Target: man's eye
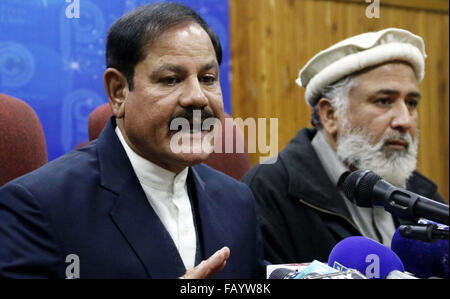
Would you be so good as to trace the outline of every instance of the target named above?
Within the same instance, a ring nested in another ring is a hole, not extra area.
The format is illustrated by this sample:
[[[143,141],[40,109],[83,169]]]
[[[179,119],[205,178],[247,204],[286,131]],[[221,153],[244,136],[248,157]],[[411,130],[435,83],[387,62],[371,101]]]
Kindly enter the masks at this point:
[[[379,98],[375,100],[375,103],[381,105],[387,105],[391,104],[392,100],[389,98]]]
[[[410,100],[406,100],[406,105],[409,107],[414,109],[417,108],[417,107],[419,103],[417,100],[412,99]]]
[[[173,86],[179,83],[181,81],[178,78],[174,77],[165,77],[158,81],[161,83],[165,85],[172,86]]]
[[[199,81],[202,83],[209,84],[213,84],[216,80],[217,79],[213,76],[209,75],[208,76],[204,76],[200,77]]]

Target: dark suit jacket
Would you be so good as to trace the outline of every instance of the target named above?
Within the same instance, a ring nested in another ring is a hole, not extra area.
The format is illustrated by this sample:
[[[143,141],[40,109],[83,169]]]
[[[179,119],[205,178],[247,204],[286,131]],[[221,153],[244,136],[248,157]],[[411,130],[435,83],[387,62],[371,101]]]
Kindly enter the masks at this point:
[[[6,184],[0,190],[0,277],[23,278],[66,278],[66,267],[71,265],[72,260],[66,260],[67,255],[76,254],[80,261],[80,278],[176,278],[184,274],[186,270],[179,254],[169,234],[147,200],[127,156],[114,131],[116,121],[112,118],[98,139],[80,150],[74,151],[48,164],[33,172]],[[231,254],[226,267],[216,278],[259,278],[264,277],[263,246],[255,212],[253,195],[247,186],[205,165],[196,165],[189,170],[195,183],[197,224],[200,246],[206,258],[225,245],[230,248]]]
[[[280,153],[275,164],[263,164],[255,166],[241,179],[248,184],[253,191],[257,204],[258,214],[265,244],[265,257],[268,261],[276,264],[285,263],[311,262],[316,259],[323,262],[327,262],[329,254],[336,244],[347,237],[361,235],[353,221],[350,213],[338,190],[330,180],[318,157],[311,143],[316,133],[316,129],[302,129]],[[437,186],[418,172],[414,172],[408,183],[407,189],[413,192],[440,202],[444,202],[437,191]],[[394,219],[397,225],[409,223],[403,219]]]

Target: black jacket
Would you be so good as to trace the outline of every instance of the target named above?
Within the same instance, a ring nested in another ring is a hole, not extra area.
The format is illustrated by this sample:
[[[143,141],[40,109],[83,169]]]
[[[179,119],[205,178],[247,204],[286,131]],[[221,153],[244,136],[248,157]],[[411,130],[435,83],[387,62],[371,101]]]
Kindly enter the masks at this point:
[[[260,164],[251,169],[242,179],[253,190],[258,206],[258,215],[265,242],[265,258],[274,264],[286,263],[310,262],[314,260],[326,262],[333,247],[341,240],[350,236],[361,235],[353,221],[351,215],[337,189],[332,183],[320,162],[311,144],[316,129],[302,129],[280,153],[275,164]],[[437,185],[415,171],[408,184],[408,190],[439,201],[444,202],[437,192]],[[396,226],[407,222],[395,218]]]

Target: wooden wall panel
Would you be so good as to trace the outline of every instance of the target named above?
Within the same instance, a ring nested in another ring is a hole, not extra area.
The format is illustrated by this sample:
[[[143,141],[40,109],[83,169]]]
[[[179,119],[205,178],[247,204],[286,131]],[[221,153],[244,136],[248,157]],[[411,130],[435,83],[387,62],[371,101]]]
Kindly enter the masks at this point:
[[[449,45],[448,0],[416,1],[411,2],[411,7],[400,5],[398,0],[381,0],[380,19],[367,19],[365,12],[368,5],[365,1],[351,0],[230,0],[232,67],[232,106],[233,116],[245,119],[249,117],[278,118],[278,149],[282,149],[296,133],[299,129],[310,125],[310,109],[304,102],[304,89],[295,84],[299,69],[316,53],[345,38],[368,31],[376,31],[389,27],[397,27],[409,30],[423,37],[425,41],[427,54],[425,79],[421,85],[423,99],[419,107],[420,144],[418,169],[437,183],[441,193],[448,202],[449,193]],[[252,164],[256,164],[261,154],[257,153],[251,155]]]

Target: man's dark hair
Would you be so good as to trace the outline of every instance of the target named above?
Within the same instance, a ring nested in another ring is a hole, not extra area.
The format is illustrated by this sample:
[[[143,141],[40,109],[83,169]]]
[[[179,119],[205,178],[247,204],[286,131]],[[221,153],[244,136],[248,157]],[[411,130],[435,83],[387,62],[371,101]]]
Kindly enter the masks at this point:
[[[133,88],[134,67],[147,56],[145,49],[160,37],[164,33],[175,26],[187,23],[195,23],[201,26],[208,34],[214,47],[217,60],[220,66],[222,59],[222,50],[220,42],[217,36],[200,16],[190,8],[177,3],[162,3],[146,5],[138,8],[126,14],[120,18],[110,27],[107,38],[106,49],[106,64],[108,68],[114,68],[120,71],[126,78],[131,91]]]

